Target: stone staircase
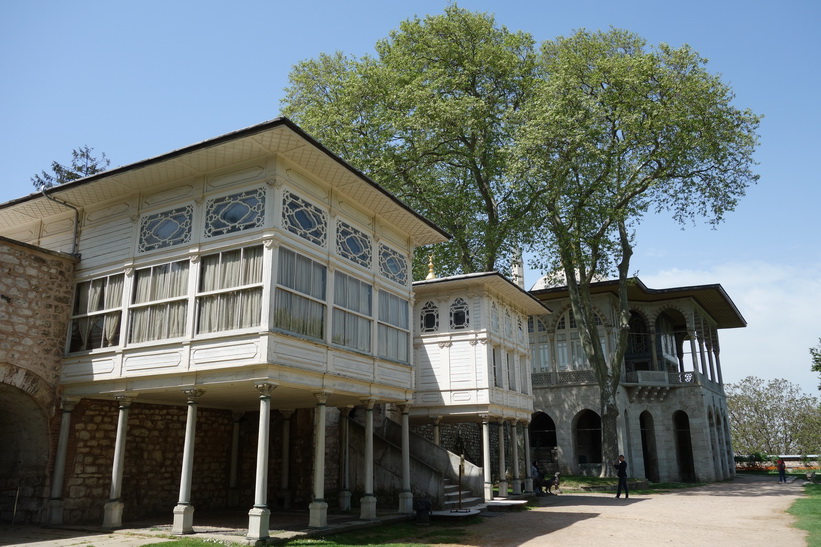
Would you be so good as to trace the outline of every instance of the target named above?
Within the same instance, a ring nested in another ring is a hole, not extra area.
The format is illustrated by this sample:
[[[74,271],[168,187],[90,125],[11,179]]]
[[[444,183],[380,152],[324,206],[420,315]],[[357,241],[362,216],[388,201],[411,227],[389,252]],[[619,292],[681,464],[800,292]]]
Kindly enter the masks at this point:
[[[475,496],[472,491],[463,487],[460,489],[459,485],[454,483],[451,479],[444,478],[444,490],[443,511],[452,511],[462,509],[468,509],[483,503],[483,498]]]

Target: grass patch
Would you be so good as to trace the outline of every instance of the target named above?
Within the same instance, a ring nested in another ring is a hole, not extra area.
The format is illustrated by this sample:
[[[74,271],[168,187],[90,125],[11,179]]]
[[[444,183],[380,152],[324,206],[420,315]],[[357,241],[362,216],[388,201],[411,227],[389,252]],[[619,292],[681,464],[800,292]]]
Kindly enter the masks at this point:
[[[224,542],[216,540],[208,540],[189,538],[182,538],[172,541],[167,541],[149,544],[148,544],[143,547],[212,547],[216,546],[237,547],[245,547],[245,544],[243,544],[232,542]]]
[[[821,484],[806,484],[804,487],[806,497],[796,500],[787,511],[797,518],[795,526],[808,532],[807,543],[808,547],[821,547]]]

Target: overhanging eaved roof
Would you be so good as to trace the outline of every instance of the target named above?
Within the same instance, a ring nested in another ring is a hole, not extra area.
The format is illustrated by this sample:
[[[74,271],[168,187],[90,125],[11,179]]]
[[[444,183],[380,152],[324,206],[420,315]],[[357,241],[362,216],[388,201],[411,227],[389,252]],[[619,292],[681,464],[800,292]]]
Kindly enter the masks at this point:
[[[719,329],[728,328],[740,328],[748,326],[746,321],[721,285],[715,284],[679,287],[663,289],[649,289],[638,277],[630,278],[628,289],[628,301],[633,302],[658,302],[682,298],[690,298],[696,301],[706,313],[715,320]],[[530,291],[535,297],[544,302],[548,302],[568,296],[566,287],[562,286]],[[618,280],[608,280],[590,284],[590,294],[618,293]]]
[[[449,291],[467,289],[479,286],[484,286],[489,290],[518,305],[522,311],[530,315],[543,315],[552,313],[549,307],[537,299],[530,293],[521,288],[498,272],[481,272],[413,282],[413,289],[418,298],[422,298],[428,288],[433,289],[442,287]]]
[[[282,117],[230,133],[155,157],[113,169],[48,189],[48,194],[82,209],[118,197],[142,191],[149,191],[160,181],[170,182],[245,163],[274,154],[279,154],[327,182],[336,190],[355,202],[360,203],[391,224],[411,235],[416,245],[426,245],[447,240],[450,235],[403,203],[376,183],[332,153],[287,118]],[[66,212],[63,206],[48,199],[39,192],[0,205],[0,230]]]

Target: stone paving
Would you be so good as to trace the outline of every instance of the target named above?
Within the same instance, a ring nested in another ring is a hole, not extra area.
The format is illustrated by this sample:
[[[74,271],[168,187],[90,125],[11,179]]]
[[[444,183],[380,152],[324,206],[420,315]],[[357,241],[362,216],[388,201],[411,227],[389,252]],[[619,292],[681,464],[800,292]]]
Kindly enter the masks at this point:
[[[470,526],[462,545],[482,547],[559,545],[566,546],[585,546],[604,542],[625,543],[635,546],[679,545],[686,546],[743,546],[752,545],[805,546],[806,533],[791,526],[795,520],[785,511],[802,493],[803,480],[784,485],[773,478],[742,476],[735,480],[662,494],[631,495],[629,499],[614,499],[612,493],[565,494],[536,498],[532,510],[509,513],[489,513],[481,524]],[[126,528],[114,531],[73,528],[52,529],[18,525],[11,531],[7,522],[0,526],[0,546],[51,547],[135,547],[170,540],[170,514],[167,521],[128,523]],[[321,530],[307,530],[308,512],[271,513],[271,544],[280,543],[290,538],[316,536],[408,519],[407,515],[382,515],[375,521],[360,521],[357,515],[328,514],[329,527]],[[195,514],[195,538],[245,543],[247,514],[206,514]]]

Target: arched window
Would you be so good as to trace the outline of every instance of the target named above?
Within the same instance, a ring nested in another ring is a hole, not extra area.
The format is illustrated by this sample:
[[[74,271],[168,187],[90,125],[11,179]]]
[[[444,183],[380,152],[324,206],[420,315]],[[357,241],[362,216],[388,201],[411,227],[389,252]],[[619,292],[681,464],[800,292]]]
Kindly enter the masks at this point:
[[[572,310],[568,310],[559,320],[556,327],[556,355],[558,371],[591,369],[581,344],[579,330]],[[599,334],[604,354],[607,356],[606,347],[606,336],[601,319],[595,314],[595,323],[599,329]]]
[[[438,330],[439,326],[439,321],[438,308],[434,302],[428,301],[423,306],[421,310],[421,317],[420,328],[421,332],[434,332]]]

